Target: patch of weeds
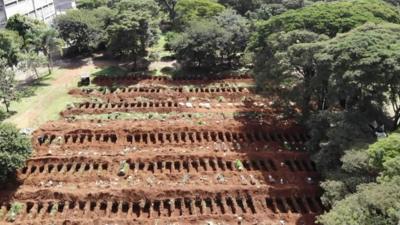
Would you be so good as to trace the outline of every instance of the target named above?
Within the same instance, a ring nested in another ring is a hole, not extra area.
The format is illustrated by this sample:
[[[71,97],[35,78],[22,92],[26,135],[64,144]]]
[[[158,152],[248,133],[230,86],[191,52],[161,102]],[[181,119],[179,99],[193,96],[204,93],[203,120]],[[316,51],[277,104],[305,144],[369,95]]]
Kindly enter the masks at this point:
[[[199,113],[193,113],[192,116],[192,118],[196,119],[200,119],[200,118],[204,117],[203,114]]]
[[[19,214],[23,208],[23,204],[18,202],[14,202],[11,206],[11,207],[7,215],[7,221],[9,222],[13,222],[17,219],[16,218]]]
[[[206,125],[206,122],[202,121],[198,121],[197,124],[201,126],[204,125]]]
[[[217,99],[217,101],[221,103],[225,101],[225,98],[222,96],[218,96]]]
[[[55,203],[52,207],[50,212],[50,216],[52,216],[52,217],[56,215],[57,212],[59,207],[58,203]]]
[[[241,160],[237,159],[235,162],[235,168],[240,171],[242,171],[244,169],[243,162],[242,164]]]
[[[284,144],[284,148],[288,150],[292,150],[292,146],[286,141],[284,141],[283,146]]]
[[[119,173],[118,171],[118,176],[125,176],[127,173],[129,169],[129,165],[126,161],[122,161],[120,164]]]
[[[190,88],[192,87],[187,86],[183,86],[183,92],[190,92]]]

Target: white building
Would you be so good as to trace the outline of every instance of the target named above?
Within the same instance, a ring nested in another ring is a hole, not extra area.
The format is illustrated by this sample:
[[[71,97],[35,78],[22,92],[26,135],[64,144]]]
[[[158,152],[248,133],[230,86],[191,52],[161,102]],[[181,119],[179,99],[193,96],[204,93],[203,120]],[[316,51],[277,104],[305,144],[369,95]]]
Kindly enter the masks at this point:
[[[75,8],[75,4],[74,0],[0,0],[0,27],[4,27],[6,23],[7,19],[16,14],[26,15],[46,22],[46,23],[50,23],[57,13],[61,13],[68,9]]]

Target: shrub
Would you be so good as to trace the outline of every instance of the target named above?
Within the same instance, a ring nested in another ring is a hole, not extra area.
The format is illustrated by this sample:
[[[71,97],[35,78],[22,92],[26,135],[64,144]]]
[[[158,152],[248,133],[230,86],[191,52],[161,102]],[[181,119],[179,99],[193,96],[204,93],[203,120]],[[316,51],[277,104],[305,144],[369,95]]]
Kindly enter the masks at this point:
[[[16,127],[10,124],[2,123],[4,124],[0,124],[0,183],[5,181],[8,176],[9,175],[22,166],[31,153],[30,142],[28,138],[21,134],[19,132]]]

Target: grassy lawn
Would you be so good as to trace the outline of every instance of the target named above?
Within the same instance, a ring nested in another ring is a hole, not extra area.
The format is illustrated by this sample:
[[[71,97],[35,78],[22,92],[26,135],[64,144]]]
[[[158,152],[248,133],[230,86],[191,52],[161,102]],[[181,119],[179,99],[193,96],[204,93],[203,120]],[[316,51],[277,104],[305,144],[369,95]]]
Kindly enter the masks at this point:
[[[103,69],[101,69],[93,70],[91,76],[95,76],[93,77],[100,76],[108,76],[113,77],[113,76],[117,77],[126,75],[127,73],[128,72],[124,69],[120,67],[116,66],[110,66]]]
[[[76,85],[79,79],[79,76],[69,76],[69,69],[55,69],[52,74],[43,77],[37,82],[24,86],[22,90],[26,93],[29,93],[28,96],[22,98],[20,101],[12,103],[10,108],[15,114],[6,120],[5,122],[9,122],[14,124],[21,128],[29,127],[36,128],[47,121],[59,119],[59,113],[65,108],[67,104],[76,101],[72,96],[68,95],[68,91],[72,88],[76,87]]]

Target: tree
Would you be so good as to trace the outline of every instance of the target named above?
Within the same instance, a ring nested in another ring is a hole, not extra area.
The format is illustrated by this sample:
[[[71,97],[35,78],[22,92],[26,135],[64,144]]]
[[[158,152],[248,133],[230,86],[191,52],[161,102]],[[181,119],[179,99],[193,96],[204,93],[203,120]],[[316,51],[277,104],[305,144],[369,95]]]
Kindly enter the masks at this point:
[[[36,38],[31,33],[33,32],[33,28],[35,25],[35,23],[39,23],[39,21],[37,21],[29,17],[18,14],[17,14],[7,19],[6,29],[11,30],[12,30],[18,33],[21,38],[22,36],[23,42],[23,47],[24,49],[28,49],[28,47],[31,43],[31,39],[29,38]]]
[[[55,18],[55,25],[59,33],[61,38],[67,43],[70,48],[71,52],[78,53],[85,53],[89,52],[93,49],[96,49],[100,43],[104,40],[105,33],[104,20],[100,20],[102,19],[96,15],[96,11],[92,10],[69,10],[66,14],[60,15]]]
[[[17,100],[17,94],[15,88],[15,75],[12,69],[9,68],[5,59],[0,59],[0,98],[2,103],[3,103],[6,108],[6,112],[9,113],[9,109],[11,102]]]
[[[194,21],[190,22],[186,29],[181,33],[174,36],[170,43],[171,48],[175,52],[177,59],[181,61],[184,65],[189,67],[193,66],[198,67],[203,67],[215,65],[217,58],[217,52],[219,45],[218,41],[223,34],[221,29],[215,21],[202,20],[198,21]]]
[[[117,3],[115,7],[118,10],[118,14],[115,19],[113,25],[118,25],[119,21],[132,19],[138,23],[138,36],[140,41],[141,51],[142,54],[146,54],[146,48],[151,45],[155,43],[158,37],[157,35],[159,31],[159,24],[162,16],[160,12],[161,10],[157,3],[153,0],[122,0],[121,2]]]
[[[47,65],[50,74],[52,67],[52,53],[61,51],[62,41],[58,36],[58,32],[53,28],[49,26],[41,21],[17,14],[13,16],[8,20],[7,25],[7,29],[15,31],[21,36],[24,41],[23,47],[24,51],[30,54],[31,50],[37,54],[37,59],[40,58],[39,54],[42,53],[47,57]],[[26,58],[32,59],[32,55],[23,57]],[[30,64],[30,62],[25,62],[26,64]]]
[[[10,124],[1,123],[0,126],[0,182],[4,182],[10,174],[14,172],[17,169],[24,165],[25,161],[31,154],[30,140],[26,137],[20,134],[16,127]]]
[[[237,14],[235,10],[227,9],[222,12],[217,16],[215,18],[216,22],[220,27],[223,31],[222,39],[220,42],[220,56],[221,64],[228,63],[229,67],[233,67],[233,63],[238,64],[241,55],[246,48],[249,37],[249,24],[247,19]]]
[[[47,57],[47,65],[49,73],[53,72],[52,71],[53,63],[53,57],[52,55],[57,52],[59,53],[62,51],[62,47],[63,43],[59,36],[58,31],[53,28],[48,27],[41,32],[40,41],[41,39],[40,48],[41,52]]]
[[[157,0],[157,1],[166,12],[168,13],[170,21],[173,22],[175,21],[177,12],[176,11],[176,6],[178,2],[178,0]]]
[[[262,8],[266,9],[267,8],[273,9],[274,8],[279,8],[283,10],[279,12],[283,12],[289,9],[295,9],[300,8],[304,6],[304,1],[302,0],[292,0],[288,1],[282,0],[219,0],[219,4],[220,3],[228,7],[231,7],[236,10],[239,14],[244,15],[250,15],[258,11],[258,9]]]
[[[392,134],[387,138],[382,139],[375,143],[369,146],[368,151],[368,152],[370,159],[370,164],[379,171],[382,171],[386,169],[385,165],[388,161],[398,157],[400,157],[400,133],[397,132]]]
[[[21,49],[23,42],[21,38],[16,32],[4,29],[0,31],[0,58],[2,59],[6,59],[7,65],[12,66],[13,66],[17,65],[21,54]]]
[[[399,127],[400,110],[398,101],[400,97],[398,91],[400,84],[400,68],[397,66],[400,61],[400,26],[393,24],[366,24],[350,32],[338,36],[324,44],[325,46],[318,55],[320,71],[326,71],[321,76],[328,81],[325,86],[332,98],[326,100],[332,105],[339,103],[344,109],[349,110],[358,109],[362,111],[366,111],[370,108],[374,108],[382,110],[386,104],[392,105],[395,113],[394,119],[393,128]]]
[[[219,65],[220,66],[228,65],[230,67],[238,65],[240,57],[244,50],[248,39],[248,33],[249,29],[247,20],[243,17],[239,15],[233,10],[228,9],[222,12],[217,16],[211,19],[195,21],[190,22],[183,32],[178,34],[173,37],[169,44],[176,54],[177,59],[183,64],[188,67],[206,67]]]
[[[358,191],[354,194],[349,195],[344,199],[336,203],[332,209],[327,213],[319,217],[318,221],[325,225],[344,225],[342,224],[355,225],[375,224],[384,225],[390,225],[397,224],[400,219],[399,210],[400,212],[400,193],[398,189],[400,185],[400,177],[399,176],[388,182],[366,184],[358,186]]]
[[[77,3],[77,8],[82,9],[93,9],[105,6],[107,6],[108,1],[106,0],[78,0]]]
[[[224,10],[225,8],[224,6],[220,4],[213,0],[179,0],[176,6],[176,10],[180,24],[188,24],[189,22],[201,19],[211,18],[211,17],[215,16]]]
[[[27,53],[26,53],[21,56],[21,60],[20,67],[24,69],[26,71],[33,71],[35,76],[36,76],[36,79],[40,78],[40,76],[37,69],[40,67],[45,65],[48,64],[47,58],[44,55],[35,53],[36,52],[29,52]]]
[[[158,25],[161,18],[159,14],[160,9],[155,1],[151,0],[142,0],[138,1],[128,0],[123,0],[116,4],[115,8],[117,11],[117,15],[115,16],[107,30],[109,37],[108,48],[112,53],[116,57],[127,59],[133,59],[136,67],[138,59],[147,55],[147,48],[157,41]]]

